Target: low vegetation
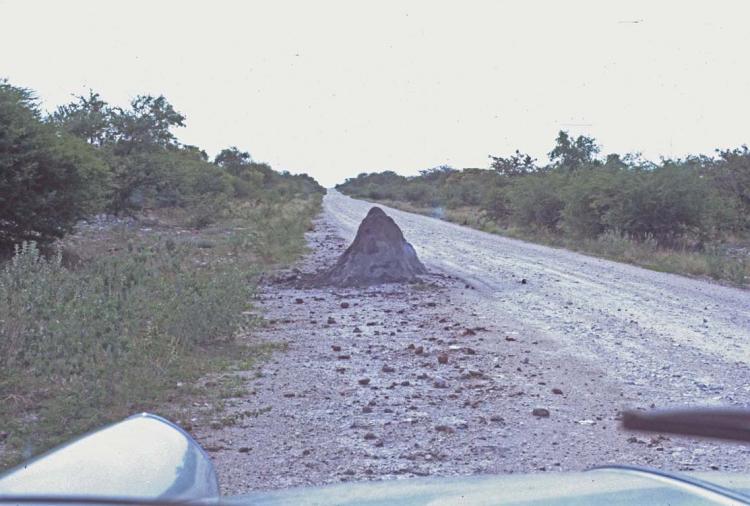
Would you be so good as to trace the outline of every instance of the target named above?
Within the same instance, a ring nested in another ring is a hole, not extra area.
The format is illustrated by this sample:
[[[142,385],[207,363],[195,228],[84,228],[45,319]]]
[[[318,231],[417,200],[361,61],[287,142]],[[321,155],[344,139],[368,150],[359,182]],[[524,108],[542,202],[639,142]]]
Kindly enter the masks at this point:
[[[573,138],[561,131],[547,164],[541,165],[529,156],[518,152],[509,157],[491,157],[491,168],[457,170],[446,166],[423,171],[418,176],[405,177],[390,171],[359,175],[338,186],[338,190],[355,197],[378,201],[504,235],[577,250],[664,271],[710,277],[738,285],[750,284],[750,151],[747,147],[717,152],[716,157],[696,156],[681,160],[663,160],[657,165],[635,156],[611,154],[601,159],[595,140],[584,136]]]
[[[262,316],[252,307],[258,275],[272,267],[293,261],[305,250],[304,233],[319,210],[324,190],[310,176],[279,173],[236,148],[225,149],[212,161],[197,148],[180,144],[170,130],[185,121],[163,97],[137,97],[127,111],[109,106],[92,93],[44,118],[29,92],[0,82],[0,248],[6,259],[0,263],[0,466],[7,466],[88,430],[139,411],[152,410],[176,419],[184,414],[180,406],[200,399],[233,395],[240,386],[220,371],[247,367],[270,349],[247,338],[253,327],[262,324]],[[197,381],[207,375],[219,378],[210,387]]]

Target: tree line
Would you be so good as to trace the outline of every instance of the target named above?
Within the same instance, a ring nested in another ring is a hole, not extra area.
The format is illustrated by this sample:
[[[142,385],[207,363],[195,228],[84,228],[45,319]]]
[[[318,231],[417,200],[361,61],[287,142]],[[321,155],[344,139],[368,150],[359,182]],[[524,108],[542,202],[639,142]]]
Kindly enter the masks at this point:
[[[266,164],[253,161],[250,154],[233,147],[222,150],[213,160],[199,147],[179,143],[173,129],[184,126],[186,118],[162,96],[138,95],[124,108],[110,105],[94,92],[78,97],[49,114],[43,113],[32,91],[0,80],[0,251],[7,251],[23,241],[49,243],[71,231],[76,222],[97,213],[128,214],[151,208],[168,207],[190,207],[204,210],[196,217],[195,226],[205,225],[233,199],[255,200],[264,195],[288,196],[324,192],[323,188],[310,176],[279,173]]]
[[[750,237],[750,151],[746,145],[735,149],[717,150],[715,156],[696,155],[680,159],[663,159],[656,163],[645,160],[639,155],[601,154],[595,139],[582,135],[576,138],[560,130],[547,163],[541,164],[534,158],[518,151],[509,156],[491,156],[488,169],[470,168],[459,170],[446,166],[421,171],[418,176],[406,177],[390,171],[357,175],[336,187],[344,193],[365,199],[407,202],[420,207],[439,208],[473,207],[503,226],[529,229],[581,238],[595,238],[607,233],[615,233],[637,240],[652,240],[669,247],[679,246],[699,249],[710,243]]]

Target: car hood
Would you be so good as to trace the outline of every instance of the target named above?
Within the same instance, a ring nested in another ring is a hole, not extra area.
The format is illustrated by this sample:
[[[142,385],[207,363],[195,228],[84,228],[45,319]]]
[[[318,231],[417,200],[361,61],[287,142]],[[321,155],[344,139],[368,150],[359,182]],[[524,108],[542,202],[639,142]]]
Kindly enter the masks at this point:
[[[543,473],[496,476],[411,479],[334,485],[257,493],[239,497],[222,499],[222,504],[247,504],[268,506],[295,505],[360,505],[364,506],[397,505],[409,506],[424,505],[436,506],[447,505],[577,505],[690,504],[749,504],[750,496],[743,495],[750,491],[750,477],[738,474],[696,473],[677,475],[635,467],[610,467],[575,473]]]
[[[584,472],[526,474],[491,476],[425,478],[353,483],[262,492],[236,497],[219,497],[216,473],[208,456],[192,438],[180,428],[157,416],[142,414],[101,429],[44,454],[0,476],[0,503],[28,502],[34,497],[37,504],[60,504],[50,498],[66,497],[68,503],[94,504],[106,497],[110,505],[128,500],[131,505],[143,500],[154,504],[166,501],[184,501],[188,504],[267,505],[365,505],[484,505],[507,504],[529,505],[642,504],[750,504],[750,476],[740,474],[694,473],[679,475],[651,469],[622,466],[610,466]]]

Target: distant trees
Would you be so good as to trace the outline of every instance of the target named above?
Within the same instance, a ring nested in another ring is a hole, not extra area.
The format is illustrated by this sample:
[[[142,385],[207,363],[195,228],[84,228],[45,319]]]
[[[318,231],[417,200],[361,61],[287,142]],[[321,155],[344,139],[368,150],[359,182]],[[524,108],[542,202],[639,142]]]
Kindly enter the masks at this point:
[[[185,125],[185,117],[162,96],[138,95],[124,108],[111,106],[93,91],[60,107],[47,117],[42,116],[30,91],[0,81],[0,249],[6,250],[23,241],[49,242],[64,235],[80,219],[97,212],[130,213],[146,208],[173,206],[188,206],[201,210],[202,217],[194,223],[203,225],[228,205],[230,199],[256,199],[270,192],[289,196],[324,192],[323,188],[308,175],[279,174],[266,164],[254,162],[249,154],[234,147],[223,150],[212,163],[199,147],[180,144],[174,130]]]
[[[498,157],[490,155],[489,157],[492,161],[490,167],[500,175],[510,177],[524,175],[537,171],[536,160],[529,155],[516,150],[514,154],[509,157]]]
[[[144,207],[181,206],[203,202],[207,198],[215,199],[220,195],[226,198],[256,198],[264,191],[309,193],[323,190],[312,178],[275,172],[269,165],[253,161],[249,153],[241,151],[236,147],[224,149],[210,162],[206,153],[197,147],[181,145],[173,131],[185,125],[185,117],[162,96],[140,95],[134,98],[127,108],[108,106],[97,93],[90,92],[88,96],[79,96],[70,104],[62,106],[51,115],[51,121],[64,130],[80,137],[101,150],[112,170],[112,196],[108,208],[112,212],[131,212]]]
[[[637,240],[652,239],[666,245],[696,245],[734,235],[750,237],[750,151],[747,147],[718,151],[716,157],[689,157],[683,160],[663,160],[658,164],[645,161],[637,155],[608,154],[602,160],[596,140],[586,136],[573,137],[563,131],[558,134],[547,165],[540,165],[530,156],[517,151],[509,157],[490,156],[490,169],[432,169],[407,179],[394,173],[362,174],[336,187],[346,193],[365,198],[407,201],[418,206],[455,208],[466,206],[478,208],[488,217],[505,226],[538,229],[551,233],[562,233],[578,238],[594,238],[606,233],[625,235]]]

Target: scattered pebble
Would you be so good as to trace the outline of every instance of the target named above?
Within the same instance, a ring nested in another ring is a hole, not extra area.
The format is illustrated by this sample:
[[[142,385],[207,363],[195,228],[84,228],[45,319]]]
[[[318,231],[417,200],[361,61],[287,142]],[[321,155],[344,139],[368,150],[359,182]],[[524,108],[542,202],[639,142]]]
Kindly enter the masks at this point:
[[[550,416],[550,412],[548,409],[544,408],[534,408],[532,412],[533,416],[545,418]]]
[[[433,382],[433,387],[436,388],[448,388],[448,385],[446,381],[442,378],[435,378]]]

